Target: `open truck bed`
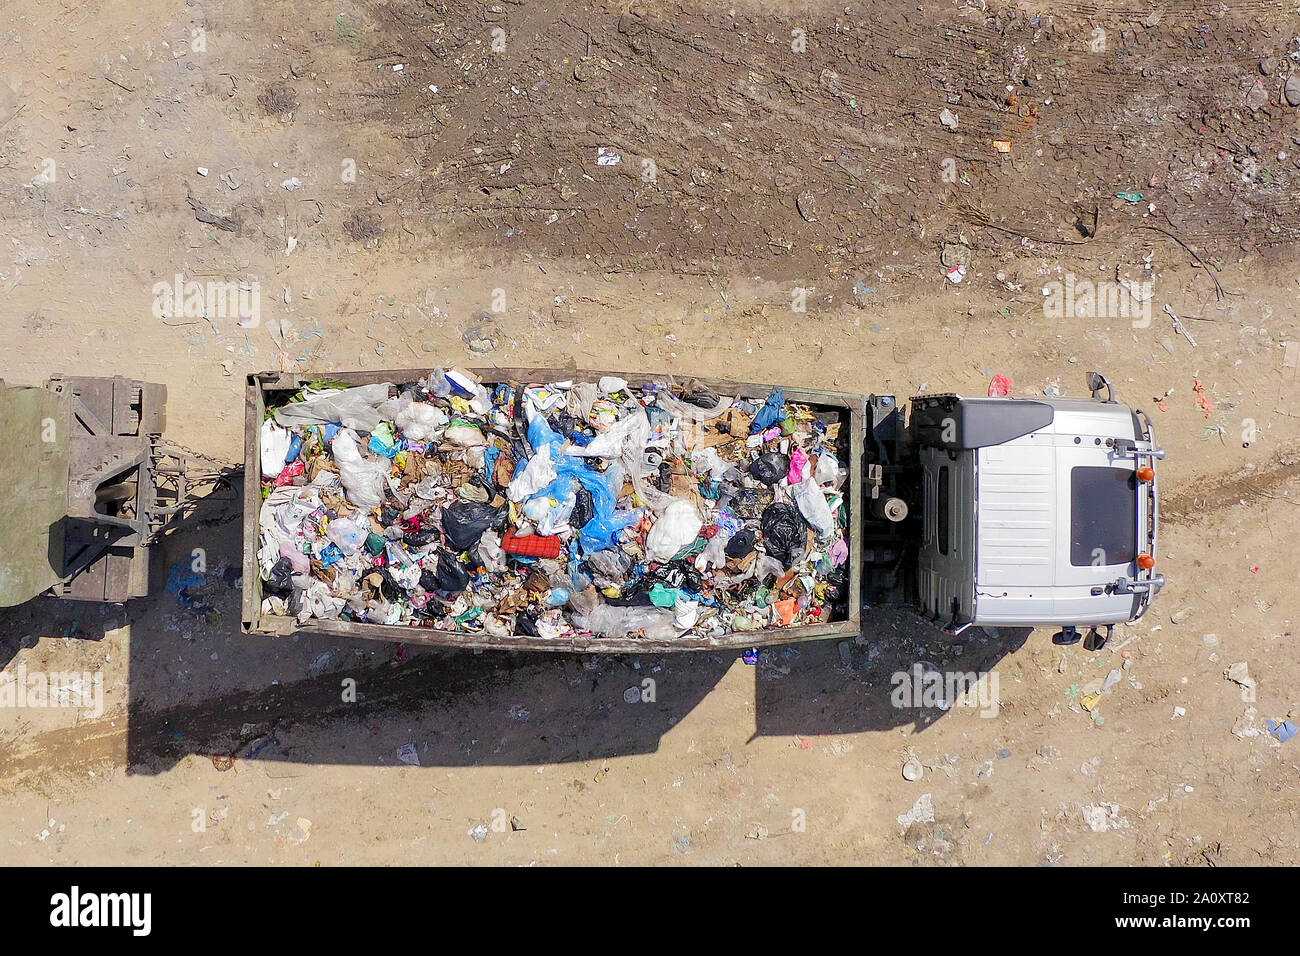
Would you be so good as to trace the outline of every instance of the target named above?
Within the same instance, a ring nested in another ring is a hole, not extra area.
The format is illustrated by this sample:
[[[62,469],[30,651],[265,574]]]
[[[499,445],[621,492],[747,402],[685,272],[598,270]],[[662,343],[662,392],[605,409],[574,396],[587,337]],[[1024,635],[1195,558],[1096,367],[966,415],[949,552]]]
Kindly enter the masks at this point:
[[[787,400],[835,413],[848,437],[847,477],[842,488],[847,513],[848,573],[847,614],[824,624],[772,627],[706,636],[690,635],[669,639],[642,636],[606,637],[571,635],[556,640],[532,636],[499,637],[480,632],[453,631],[421,626],[389,625],[313,618],[301,624],[294,617],[264,613],[262,583],[258,561],[260,497],[260,430],[268,407],[311,382],[326,379],[351,386],[412,382],[430,375],[431,369],[338,373],[263,373],[248,377],[246,392],[245,469],[243,543],[243,627],[246,632],[269,635],[286,635],[297,631],[448,647],[562,651],[649,652],[743,648],[858,635],[862,605],[862,536],[859,532],[863,502],[864,449],[870,414],[866,397],[811,389],[783,388]],[[566,369],[470,369],[486,386],[498,383],[532,383],[595,379],[614,374],[635,387],[668,380],[668,376]],[[763,401],[774,386],[696,379],[719,394]]]

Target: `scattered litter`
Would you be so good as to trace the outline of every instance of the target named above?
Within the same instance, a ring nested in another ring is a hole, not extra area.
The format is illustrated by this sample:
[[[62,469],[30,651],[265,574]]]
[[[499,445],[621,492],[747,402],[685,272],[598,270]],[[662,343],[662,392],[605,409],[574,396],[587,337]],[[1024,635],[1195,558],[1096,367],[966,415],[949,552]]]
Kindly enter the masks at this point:
[[[1121,191],[1116,194],[1117,198],[1129,203],[1134,204],[1142,202],[1144,197],[1142,193],[1138,191]]]
[[[914,757],[907,760],[903,765],[901,771],[903,778],[911,782],[915,782],[921,779],[924,772],[923,767],[919,760]]]
[[[1246,708],[1234,723],[1231,729],[1232,735],[1241,739],[1246,739],[1260,736],[1262,732],[1255,724],[1258,714],[1257,709],[1252,706]]]
[[[596,161],[598,166],[607,167],[617,166],[622,160],[621,154],[611,147],[599,147]]]
[[[1242,687],[1252,691],[1256,689],[1256,681],[1248,674],[1248,662],[1242,661],[1230,664],[1225,673],[1225,678],[1240,685]]]
[[[987,393],[989,397],[1004,397],[1009,395],[1014,387],[1014,383],[1012,379],[1000,373],[996,373],[992,378]]]
[[[403,764],[419,766],[420,764],[417,748],[414,744],[407,744],[399,747],[396,753],[397,757]]]
[[[1211,417],[1215,411],[1215,406],[1213,401],[1205,394],[1204,385],[1199,379],[1194,380],[1193,389],[1196,396],[1197,405],[1203,410],[1207,419]]]
[[[303,184],[301,182],[298,178],[295,177],[282,181],[281,185],[285,190],[290,191],[301,189]]]
[[[1180,320],[1168,303],[1164,303],[1164,310],[1171,318],[1173,324],[1174,330],[1185,338],[1193,347],[1197,347],[1197,342]]]
[[[939,114],[939,122],[946,128],[950,130],[957,130],[959,125],[959,119],[957,115],[945,107]]]
[[[1011,141],[1001,140],[997,140],[992,143],[995,150],[1001,153],[1011,153],[1012,145]]]
[[[1268,733],[1284,743],[1294,737],[1300,729],[1293,721],[1286,720],[1278,722],[1271,719],[1267,721],[1267,727]]]
[[[1082,814],[1084,821],[1093,832],[1101,833],[1110,830],[1127,829],[1130,825],[1128,819],[1119,815],[1119,808],[1116,804],[1104,802],[1098,805],[1081,806]]]
[[[927,792],[919,796],[910,810],[897,816],[897,821],[900,826],[907,828],[916,823],[935,822],[932,794]]]

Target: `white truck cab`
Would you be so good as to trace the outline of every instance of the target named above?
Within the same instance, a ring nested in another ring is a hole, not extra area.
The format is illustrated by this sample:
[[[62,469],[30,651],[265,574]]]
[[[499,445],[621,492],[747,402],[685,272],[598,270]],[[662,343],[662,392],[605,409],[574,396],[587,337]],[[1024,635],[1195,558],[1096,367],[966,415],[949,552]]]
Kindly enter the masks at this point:
[[[1114,625],[1139,619],[1165,581],[1153,571],[1157,555],[1158,511],[1157,460],[1163,458],[1146,415],[1115,402],[1110,384],[1097,372],[1089,375],[1092,398],[965,398],[951,394],[913,398],[911,428],[924,478],[917,584],[922,611],[952,635],[972,626],[1060,626],[1055,643],[1074,644],[1087,628],[1089,646],[1101,647]]]

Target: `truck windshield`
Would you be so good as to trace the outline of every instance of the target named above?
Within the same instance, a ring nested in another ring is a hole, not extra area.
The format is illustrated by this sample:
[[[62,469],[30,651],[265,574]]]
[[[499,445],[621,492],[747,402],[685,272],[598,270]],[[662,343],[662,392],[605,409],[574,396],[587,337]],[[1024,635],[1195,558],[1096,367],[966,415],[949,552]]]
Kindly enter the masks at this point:
[[[1136,528],[1137,512],[1136,479],[1134,473],[1125,469],[1108,467],[1075,467],[1071,471],[1071,566],[1110,566],[1132,562],[1136,556]]]

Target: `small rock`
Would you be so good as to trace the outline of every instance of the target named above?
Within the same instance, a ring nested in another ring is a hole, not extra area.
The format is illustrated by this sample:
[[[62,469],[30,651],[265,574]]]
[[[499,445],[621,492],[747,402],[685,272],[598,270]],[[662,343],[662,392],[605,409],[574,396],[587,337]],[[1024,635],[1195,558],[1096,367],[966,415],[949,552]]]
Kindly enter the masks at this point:
[[[1285,100],[1289,106],[1295,107],[1300,106],[1300,73],[1293,73],[1286,81],[1283,92]]]
[[[959,243],[944,243],[941,250],[941,263],[945,268],[962,267],[969,267],[971,260],[971,251],[969,247]]]
[[[1247,77],[1243,84],[1245,88],[1245,104],[1253,113],[1268,103],[1269,95],[1261,80]]]
[[[1193,609],[1188,606],[1172,614],[1170,619],[1173,624],[1180,625],[1186,622],[1193,615]]]
[[[946,128],[953,131],[957,130],[959,123],[958,115],[946,108],[939,113],[939,122]]]
[[[813,193],[809,191],[804,191],[799,194],[796,199],[797,210],[804,219],[809,222],[817,222],[817,206],[815,197]]]

